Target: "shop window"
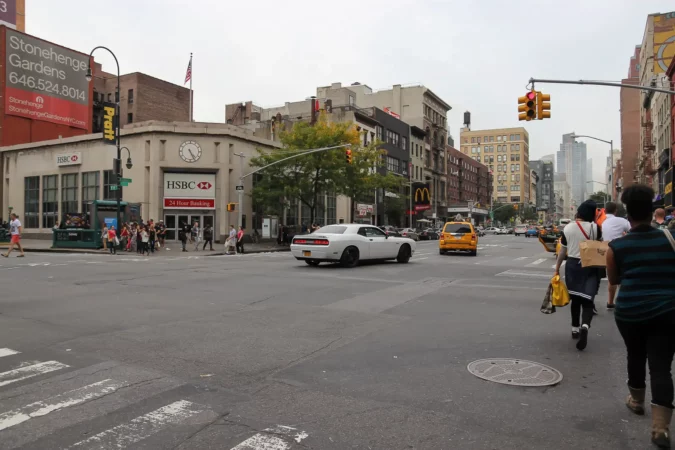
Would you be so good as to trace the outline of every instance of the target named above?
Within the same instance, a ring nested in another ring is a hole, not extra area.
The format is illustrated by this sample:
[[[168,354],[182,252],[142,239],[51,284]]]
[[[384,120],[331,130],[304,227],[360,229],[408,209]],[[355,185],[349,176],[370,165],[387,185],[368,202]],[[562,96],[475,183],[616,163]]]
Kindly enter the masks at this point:
[[[84,213],[89,212],[89,205],[99,197],[100,179],[100,172],[96,171],[94,172],[88,172],[82,173],[82,207],[81,211]]]
[[[40,176],[24,177],[24,215],[22,223],[25,228],[39,228],[39,190]]]
[[[103,186],[104,184],[103,195],[103,200],[109,200],[113,201],[117,199],[117,191],[110,188],[116,184],[116,178],[112,170],[105,170],[104,173],[104,179]],[[120,191],[120,197],[123,198],[123,191]],[[121,186],[120,189],[124,189]]]
[[[61,191],[61,207],[64,214],[79,212],[77,197],[78,197],[78,173],[73,174],[63,174],[61,182],[62,186]]]
[[[42,181],[43,185],[42,210],[42,228],[51,228],[56,224],[58,216],[58,175],[51,175],[49,176],[44,176]]]

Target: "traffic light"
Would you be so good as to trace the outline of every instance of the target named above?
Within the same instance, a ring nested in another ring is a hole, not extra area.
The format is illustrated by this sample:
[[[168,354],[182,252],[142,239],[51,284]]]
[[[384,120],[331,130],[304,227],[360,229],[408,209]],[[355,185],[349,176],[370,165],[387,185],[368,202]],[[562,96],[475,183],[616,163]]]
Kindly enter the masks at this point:
[[[345,155],[347,164],[352,164],[352,151],[351,149],[347,149],[346,151],[345,149]]]
[[[537,106],[537,119],[540,120],[551,117],[550,110],[550,94],[542,94],[541,92],[537,92],[536,100]]]
[[[227,211],[230,212],[235,211],[235,203],[228,203],[227,206]]]
[[[532,90],[525,95],[518,98],[519,121],[525,120],[528,121],[536,119],[536,91]]]
[[[517,212],[519,208],[519,204],[514,204],[514,208]]]

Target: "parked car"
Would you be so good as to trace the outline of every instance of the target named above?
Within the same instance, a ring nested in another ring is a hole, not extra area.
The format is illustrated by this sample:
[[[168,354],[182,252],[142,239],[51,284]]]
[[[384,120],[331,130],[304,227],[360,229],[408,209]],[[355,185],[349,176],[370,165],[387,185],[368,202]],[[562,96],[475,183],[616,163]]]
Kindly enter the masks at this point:
[[[528,228],[525,234],[525,235],[527,238],[532,237],[538,237],[539,233],[539,231],[537,227],[532,227]]]
[[[419,234],[414,229],[410,228],[401,228],[399,231],[401,236],[404,237],[418,241],[420,240]]]
[[[401,233],[395,227],[391,226],[380,226],[377,228],[379,228],[383,231],[389,236],[394,237],[402,237]]]
[[[427,228],[419,233],[419,239],[422,240],[437,240],[439,239],[440,233],[437,229]]]
[[[500,234],[500,228],[496,227],[489,227],[484,230],[485,235],[486,234]]]
[[[514,228],[514,232],[515,236],[524,235],[525,235],[528,229],[527,225],[518,225]]]
[[[496,235],[497,234],[501,235],[505,235],[509,234],[509,230],[505,227],[504,227],[496,229],[498,230],[497,231]]]

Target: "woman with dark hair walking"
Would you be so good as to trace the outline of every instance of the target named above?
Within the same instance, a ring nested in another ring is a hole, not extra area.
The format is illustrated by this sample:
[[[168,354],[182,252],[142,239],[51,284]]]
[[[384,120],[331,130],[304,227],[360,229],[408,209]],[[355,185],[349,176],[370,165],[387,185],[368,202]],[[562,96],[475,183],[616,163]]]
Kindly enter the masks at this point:
[[[616,299],[615,318],[618,329],[624,340],[627,352],[628,389],[630,393],[626,402],[627,407],[636,414],[643,415],[646,390],[646,363],[650,373],[652,417],[651,440],[660,448],[670,448],[669,426],[672,418],[674,393],[671,368],[675,351],[675,241],[672,230],[651,227],[653,190],[649,186],[633,185],[624,190],[620,201],[625,204],[631,228],[628,234],[610,242],[606,258],[607,264],[607,273],[610,284],[620,286]]]
[[[561,239],[561,247],[555,268],[555,274],[559,275],[560,268],[567,257],[565,268],[565,281],[571,302],[572,328],[572,337],[579,340],[576,345],[578,350],[584,350],[587,345],[589,331],[594,312],[594,299],[598,291],[600,283],[600,274],[598,269],[593,267],[582,267],[580,257],[580,243],[587,240],[602,240],[601,229],[594,223],[597,206],[593,200],[587,200],[578,207],[575,221],[571,222],[565,226]]]

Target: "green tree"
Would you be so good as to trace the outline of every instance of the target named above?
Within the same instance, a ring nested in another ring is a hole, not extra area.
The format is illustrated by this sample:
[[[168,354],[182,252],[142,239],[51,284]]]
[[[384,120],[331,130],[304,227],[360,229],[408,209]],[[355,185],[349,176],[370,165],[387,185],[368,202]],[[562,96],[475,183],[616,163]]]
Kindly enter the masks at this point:
[[[354,200],[379,187],[391,187],[392,177],[377,175],[377,168],[383,164],[383,151],[378,149],[374,143],[363,148],[358,132],[352,123],[328,122],[323,113],[314,125],[303,122],[296,123],[291,130],[281,130],[279,135],[283,148],[279,150],[268,151],[257,149],[258,156],[251,158],[250,166],[254,168],[266,167],[257,179],[251,195],[254,203],[263,207],[264,210],[276,210],[281,203],[296,199],[310,210],[310,222],[314,222],[317,210],[325,192],[347,195]],[[307,150],[348,144],[352,154],[352,164],[346,164],[346,147],[303,155]],[[286,161],[282,160],[295,155],[300,155]]]
[[[626,218],[627,214],[626,210],[623,204],[619,202],[617,204],[617,209],[616,216]]]
[[[516,216],[516,212],[515,208],[511,205],[506,204],[502,204],[497,202],[493,204],[493,210],[494,220],[502,223],[506,223]]]
[[[598,204],[603,205],[607,201],[608,195],[603,192],[599,191],[590,195],[589,198],[594,201]]]
[[[522,216],[522,220],[525,221],[536,221],[538,218],[538,216],[535,209],[531,207],[527,206],[524,209]]]
[[[394,197],[387,197],[384,203],[385,213],[388,219],[388,223],[401,227],[408,227],[408,219],[405,213],[409,206],[409,197],[406,195],[400,195],[400,193],[398,198]]]

